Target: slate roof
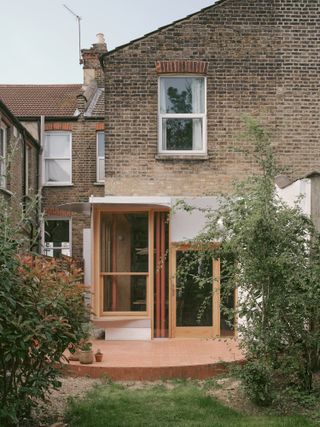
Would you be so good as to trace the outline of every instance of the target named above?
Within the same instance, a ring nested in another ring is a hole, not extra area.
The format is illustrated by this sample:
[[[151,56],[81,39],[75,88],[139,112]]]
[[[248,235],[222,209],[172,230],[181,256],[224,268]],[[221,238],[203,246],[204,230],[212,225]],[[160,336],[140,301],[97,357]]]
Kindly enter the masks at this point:
[[[85,117],[104,117],[105,107],[105,94],[104,89],[98,87],[95,93],[95,94],[90,101],[86,108]]]
[[[0,85],[0,98],[10,109],[15,116],[20,118],[27,118],[38,117],[42,115],[49,117],[74,117],[76,109],[77,97],[82,92],[82,84],[65,84],[61,85]]]
[[[16,127],[20,132],[24,134],[31,143],[38,149],[40,149],[40,147],[39,143],[30,133],[22,124],[12,113],[8,107],[0,100],[0,112],[1,112],[6,115],[9,119]]]

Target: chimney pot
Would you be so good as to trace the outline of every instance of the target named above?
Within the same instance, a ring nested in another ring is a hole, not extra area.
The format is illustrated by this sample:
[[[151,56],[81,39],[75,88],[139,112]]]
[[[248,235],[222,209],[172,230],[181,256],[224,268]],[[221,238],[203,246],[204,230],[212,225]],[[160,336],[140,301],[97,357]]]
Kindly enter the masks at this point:
[[[105,46],[105,38],[103,33],[97,33],[96,36],[96,44],[104,44]]]

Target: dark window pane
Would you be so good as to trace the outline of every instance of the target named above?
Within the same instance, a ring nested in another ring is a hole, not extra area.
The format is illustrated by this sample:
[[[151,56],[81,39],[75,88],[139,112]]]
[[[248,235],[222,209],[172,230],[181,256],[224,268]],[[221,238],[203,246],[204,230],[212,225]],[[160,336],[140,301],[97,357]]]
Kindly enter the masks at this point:
[[[104,283],[103,290],[104,296],[103,300],[104,304],[103,309],[106,312],[125,312],[129,311],[136,312],[146,312],[146,297],[147,293],[146,290],[147,276],[108,276],[104,278]]]
[[[221,272],[220,283],[221,287],[220,294],[221,303],[220,308],[220,322],[221,336],[230,336],[234,335],[234,329],[235,321],[234,317],[235,299],[235,292],[232,279],[235,261],[232,256],[228,259],[226,258],[221,261]]]
[[[177,264],[176,291],[176,326],[181,327],[206,326],[212,326],[213,322],[212,315],[212,290],[213,286],[212,269],[212,260],[210,257],[199,259],[199,254],[192,251],[178,251],[176,260]]]
[[[148,272],[148,213],[139,213],[133,214],[103,214],[101,220],[101,268],[102,272]]]
[[[49,220],[45,222],[45,242],[55,242],[54,246],[57,246],[56,243],[61,242],[69,242],[69,221],[67,220]]]
[[[202,119],[163,119],[163,150],[202,150]]]

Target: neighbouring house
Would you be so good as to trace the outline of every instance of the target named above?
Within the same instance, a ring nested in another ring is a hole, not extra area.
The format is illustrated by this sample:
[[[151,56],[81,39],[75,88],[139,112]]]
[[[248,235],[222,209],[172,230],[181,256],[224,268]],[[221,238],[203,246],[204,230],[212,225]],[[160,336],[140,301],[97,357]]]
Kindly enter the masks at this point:
[[[41,252],[48,256],[57,256],[64,255],[71,256],[81,262],[84,258],[84,252],[90,253],[90,235],[87,231],[90,227],[90,215],[84,213],[70,212],[69,207],[75,203],[86,201],[92,195],[101,197],[104,193],[104,77],[98,56],[108,50],[102,34],[98,34],[96,43],[89,49],[82,50],[83,84],[43,85],[0,85],[0,97],[29,131],[41,144],[41,153],[39,159],[41,179],[39,184],[42,196],[41,207],[45,220],[43,226]],[[85,277],[86,283],[90,283],[90,265],[87,265]]]
[[[39,223],[39,208],[38,203],[35,197],[38,192],[39,186],[39,158],[40,146],[38,142],[28,131],[4,103],[0,99],[0,195],[12,209],[10,215],[16,215],[17,222],[21,217],[22,212],[31,209],[30,203],[32,203],[32,212],[29,224],[26,228],[31,244],[32,250],[38,250],[37,243],[37,230]]]
[[[234,150],[244,128],[242,114],[255,116],[274,133],[274,147],[280,165],[289,169],[292,181],[319,168],[320,154],[318,142],[320,132],[319,109],[319,57],[318,53],[320,1],[266,0],[221,0],[209,7],[102,55],[101,60],[105,74],[106,119],[106,138],[105,193],[103,197],[91,197],[89,201],[92,213],[93,253],[92,275],[94,322],[106,331],[106,339],[145,339],[169,337],[203,337],[226,336],[233,334],[220,311],[219,280],[213,280],[209,287],[201,290],[193,286],[192,275],[199,270],[216,278],[220,278],[220,263],[214,260],[207,265],[192,267],[182,286],[175,273],[193,248],[186,244],[203,226],[205,219],[201,211],[186,212],[175,210],[176,201],[182,199],[193,206],[216,208],[219,193],[231,191],[233,181],[241,180],[256,170],[254,162]],[[285,191],[290,197],[299,185],[310,188],[309,179],[300,181]],[[215,289],[213,296],[200,319],[198,315],[201,304]],[[229,305],[236,304],[236,293],[229,298]]]

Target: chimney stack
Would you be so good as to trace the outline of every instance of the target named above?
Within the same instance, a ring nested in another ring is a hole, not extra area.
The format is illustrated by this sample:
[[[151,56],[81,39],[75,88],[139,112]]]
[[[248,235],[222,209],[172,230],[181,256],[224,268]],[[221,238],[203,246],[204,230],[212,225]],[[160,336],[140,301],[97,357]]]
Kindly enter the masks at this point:
[[[99,60],[100,55],[107,52],[107,47],[103,33],[98,33],[96,36],[96,43],[94,43],[90,49],[81,49],[82,59],[84,80],[83,82],[84,86],[88,86],[95,81],[98,87],[104,87],[104,75]]]

